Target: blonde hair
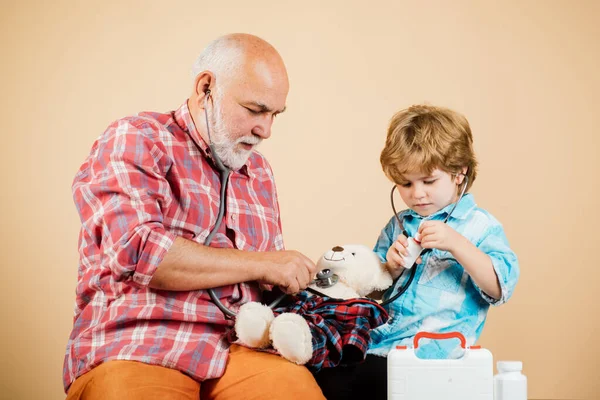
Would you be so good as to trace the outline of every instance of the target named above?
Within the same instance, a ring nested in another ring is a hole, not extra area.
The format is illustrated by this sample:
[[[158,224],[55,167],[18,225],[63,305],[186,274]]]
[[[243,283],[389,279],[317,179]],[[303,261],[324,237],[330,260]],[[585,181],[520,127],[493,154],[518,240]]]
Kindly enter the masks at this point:
[[[387,177],[395,183],[400,184],[406,182],[404,174],[416,171],[429,174],[435,169],[439,169],[454,175],[461,173],[463,168],[467,167],[468,184],[466,190],[472,186],[477,174],[477,163],[473,149],[473,140],[471,130],[467,119],[462,115],[449,109],[427,105],[414,105],[406,109],[400,111],[393,116],[388,129],[385,147],[382,151],[380,159],[383,170]]]

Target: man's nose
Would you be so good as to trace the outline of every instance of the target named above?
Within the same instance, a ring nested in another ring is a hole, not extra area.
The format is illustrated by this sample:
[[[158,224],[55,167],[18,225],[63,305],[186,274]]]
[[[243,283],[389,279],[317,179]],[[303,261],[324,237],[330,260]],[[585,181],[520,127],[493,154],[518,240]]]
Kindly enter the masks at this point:
[[[252,130],[252,134],[259,136],[262,139],[268,139],[271,135],[271,129],[273,122],[273,118],[270,114],[265,114],[259,121]]]

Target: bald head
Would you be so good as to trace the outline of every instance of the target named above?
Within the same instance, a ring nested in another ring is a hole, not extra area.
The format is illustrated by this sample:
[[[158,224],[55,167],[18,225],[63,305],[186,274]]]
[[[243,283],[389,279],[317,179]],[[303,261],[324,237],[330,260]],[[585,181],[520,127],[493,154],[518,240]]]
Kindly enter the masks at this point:
[[[217,38],[206,47],[197,59],[192,69],[192,73],[195,78],[204,71],[208,71],[213,74],[217,85],[222,89],[241,79],[245,81],[251,78],[263,78],[267,84],[280,83],[287,87],[287,72],[281,56],[273,46],[264,40],[254,35],[239,33],[234,33]]]

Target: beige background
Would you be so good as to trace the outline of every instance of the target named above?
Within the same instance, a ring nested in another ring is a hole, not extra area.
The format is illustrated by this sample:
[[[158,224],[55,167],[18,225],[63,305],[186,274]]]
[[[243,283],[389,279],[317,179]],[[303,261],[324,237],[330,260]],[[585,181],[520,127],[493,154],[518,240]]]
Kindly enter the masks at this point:
[[[61,378],[63,355],[71,324],[76,279],[78,219],[70,194],[71,180],[98,135],[114,119],[143,110],[167,111],[178,107],[190,93],[190,65],[208,41],[226,32],[252,32],[274,43],[287,62],[291,83],[287,112],[275,124],[273,137],[261,147],[274,167],[278,183],[287,247],[298,249],[315,259],[330,245],[354,242],[372,245],[391,213],[388,197],[390,185],[381,172],[378,160],[389,118],[397,110],[419,101],[448,106],[464,113],[471,122],[481,169],[473,190],[478,202],[504,223],[509,238],[521,261],[522,275],[513,299],[505,306],[491,310],[481,341],[499,359],[522,359],[530,384],[529,397],[555,399],[596,399],[600,397],[598,370],[600,321],[597,295],[600,275],[597,262],[599,173],[599,123],[600,1],[419,2],[397,1],[216,1],[208,2],[85,1],[31,2],[2,1],[0,11],[1,75],[1,258],[0,301],[2,305],[0,397],[8,399],[63,399]]]

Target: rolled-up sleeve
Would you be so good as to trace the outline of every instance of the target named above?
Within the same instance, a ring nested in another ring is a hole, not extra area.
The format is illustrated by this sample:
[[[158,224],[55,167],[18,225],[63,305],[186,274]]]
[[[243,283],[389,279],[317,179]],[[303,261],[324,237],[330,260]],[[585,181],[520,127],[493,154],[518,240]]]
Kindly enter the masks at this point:
[[[501,296],[498,300],[489,296],[478,287],[477,288],[484,300],[492,305],[497,306],[505,303],[512,295],[519,277],[520,271],[517,256],[511,249],[502,226],[498,222],[488,228],[477,246],[480,250],[489,256],[491,260],[501,288]]]
[[[398,223],[398,219],[403,220],[405,214],[408,210],[403,210],[398,214],[398,218],[395,216],[391,217],[387,224],[382,230],[378,238],[373,250],[378,256],[381,262],[383,263],[387,262],[387,253],[391,245],[395,242],[402,232],[402,231]]]
[[[387,262],[387,252],[392,243],[396,240],[397,236],[395,227],[395,217],[390,220],[382,230],[378,238],[373,250],[377,255],[382,263]]]
[[[163,226],[163,210],[172,200],[171,188],[165,177],[171,163],[159,141],[154,140],[152,127],[146,121],[133,119],[119,121],[110,126],[95,144],[92,153],[75,178],[73,185],[73,194],[83,225],[80,240],[80,252],[98,252],[103,267],[108,267],[116,281],[128,280],[137,285],[148,285],[156,269],[173,243],[175,236]]]

